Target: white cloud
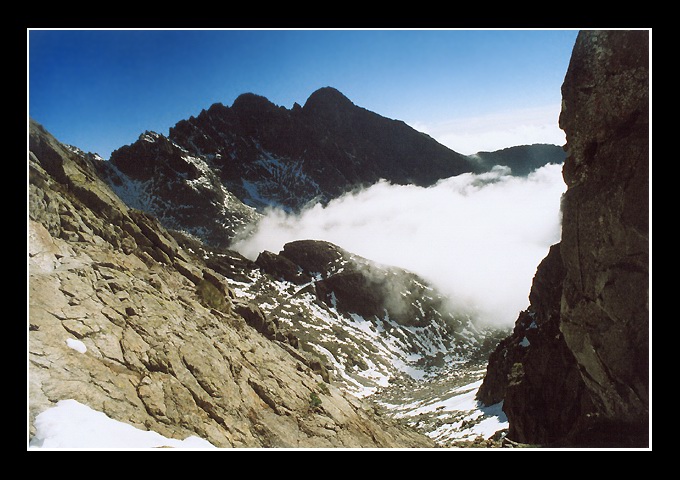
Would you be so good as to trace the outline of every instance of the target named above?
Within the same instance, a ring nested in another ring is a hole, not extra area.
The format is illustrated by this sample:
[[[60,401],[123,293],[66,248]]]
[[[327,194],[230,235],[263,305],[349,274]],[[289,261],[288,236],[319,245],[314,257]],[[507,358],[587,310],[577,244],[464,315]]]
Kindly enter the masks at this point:
[[[410,123],[412,127],[429,135],[444,145],[461,154],[469,155],[482,151],[494,151],[513,146],[540,143],[563,145],[566,141],[564,132],[558,126],[560,106],[556,105],[496,113],[479,116],[449,120],[436,123],[425,123],[417,121]]]
[[[234,243],[233,247],[254,260],[263,249],[278,253],[286,242],[303,239],[328,240],[351,252],[381,263],[405,268],[421,275],[455,300],[457,308],[475,309],[482,320],[509,325],[514,322],[519,311],[526,308],[532,279],[538,264],[547,253],[549,246],[560,240],[560,198],[566,187],[561,176],[561,166],[549,165],[538,170],[527,178],[508,176],[502,168],[483,175],[466,174],[443,180],[429,188],[393,185],[383,181],[363,190],[346,195],[331,202],[325,207],[317,204],[298,215],[290,215],[278,210],[270,210],[260,222],[251,237]]]

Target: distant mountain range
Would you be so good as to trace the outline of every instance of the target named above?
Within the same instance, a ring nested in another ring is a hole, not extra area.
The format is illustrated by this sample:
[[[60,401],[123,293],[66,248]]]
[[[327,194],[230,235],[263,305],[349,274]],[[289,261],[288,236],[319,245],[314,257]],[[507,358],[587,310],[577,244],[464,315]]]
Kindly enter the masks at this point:
[[[198,115],[178,122],[166,136],[153,132],[143,132],[137,141],[113,151],[109,162],[96,162],[102,175],[118,195],[131,206],[153,213],[166,227],[188,231],[215,245],[226,246],[243,227],[257,218],[264,208],[274,206],[295,213],[311,202],[327,202],[359,187],[368,186],[382,179],[398,184],[411,184],[427,187],[442,179],[465,173],[481,173],[499,165],[509,166],[513,174],[524,175],[547,163],[563,163],[565,154],[561,147],[553,145],[519,146],[495,152],[484,152],[471,156],[462,155],[400,121],[387,118],[355,105],[337,89],[326,87],[313,92],[303,106],[296,103],[291,109],[275,105],[264,97],[249,93],[241,94],[230,107],[217,103]]]
[[[487,170],[492,168],[497,165],[509,167],[513,175],[522,176],[526,176],[538,168],[550,163],[555,163],[559,164],[563,163],[566,155],[563,149],[559,146],[547,144],[535,144],[531,145],[525,145],[515,146],[492,152],[479,152],[469,157],[478,160],[481,168]]]

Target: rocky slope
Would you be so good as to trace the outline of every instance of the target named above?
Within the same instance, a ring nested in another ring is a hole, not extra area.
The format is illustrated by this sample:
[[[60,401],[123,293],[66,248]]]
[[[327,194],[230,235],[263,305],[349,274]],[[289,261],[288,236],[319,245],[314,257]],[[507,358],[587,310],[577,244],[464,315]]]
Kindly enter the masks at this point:
[[[293,336],[300,348],[312,353],[323,362],[318,366],[342,388],[360,396],[369,395],[397,378],[406,377],[417,379],[436,375],[440,367],[480,360],[492,347],[486,338],[496,333],[492,329],[478,328],[467,314],[451,311],[448,299],[417,275],[399,268],[381,265],[346,251],[330,242],[307,240],[287,243],[279,254],[263,251],[254,262],[231,250],[209,247],[194,238],[175,231],[174,236],[183,249],[198,254],[209,267],[225,275],[235,296],[258,306],[259,315],[267,320],[266,334],[274,339],[282,330]]]
[[[386,118],[355,105],[335,88],[327,87],[313,92],[303,106],[295,105],[292,109],[276,106],[264,97],[249,93],[239,96],[230,107],[217,103],[195,117],[178,122],[166,136],[153,132],[144,132],[137,141],[113,152],[110,161],[94,161],[102,176],[116,193],[130,206],[153,214],[167,228],[184,230],[215,246],[227,247],[234,236],[259,217],[258,211],[271,206],[290,211],[298,211],[311,202],[326,202],[358,187],[371,185],[382,179],[399,184],[432,185],[439,180],[463,173],[487,171],[497,164],[510,166],[514,175],[525,175],[535,167],[563,161],[564,153],[560,147],[542,145],[522,146],[468,157],[455,152],[402,122]]]
[[[510,425],[509,437],[520,442],[559,445],[628,447],[648,445],[649,417],[649,38],[647,31],[580,31],[562,89],[563,103],[560,124],[567,134],[567,158],[562,172],[568,189],[563,199],[562,239],[537,270],[529,310],[520,314],[513,335],[500,344],[490,360],[479,398],[489,404],[503,398]]]
[[[248,265],[245,259],[223,255],[212,260],[209,267],[204,258],[184,248],[151,215],[129,208],[99,179],[91,160],[61,145],[39,125],[31,121],[29,164],[29,323],[28,328],[29,438],[37,446],[35,417],[60,400],[73,399],[122,422],[172,438],[198,436],[219,447],[430,447],[434,442],[401,424],[376,415],[372,407],[338,389],[324,374],[317,356],[301,350],[294,334],[270,321],[260,308],[237,294],[228,278],[211,266],[229,274]]]
[[[163,136],[152,132],[144,132],[134,144],[122,147],[115,151],[110,162],[101,160],[93,162],[100,175],[117,195],[130,207],[147,212],[158,218],[166,228],[183,230],[200,237],[211,244],[224,245],[247,225],[256,220],[260,215],[251,207],[245,205],[225,187],[211,158],[192,153]]]
[[[328,242],[314,241],[299,241],[286,244],[279,254],[263,252],[256,261],[260,269],[251,271],[249,281],[235,284],[234,291],[260,306],[267,315],[276,318],[294,334],[304,348],[324,359],[325,366],[332,371],[338,384],[357,395],[365,396],[401,377],[417,379],[436,374],[438,368],[449,364],[466,362],[483,346],[484,338],[491,332],[478,329],[467,315],[451,312],[447,305],[447,300],[423,279],[405,270],[380,265],[350,253]]]

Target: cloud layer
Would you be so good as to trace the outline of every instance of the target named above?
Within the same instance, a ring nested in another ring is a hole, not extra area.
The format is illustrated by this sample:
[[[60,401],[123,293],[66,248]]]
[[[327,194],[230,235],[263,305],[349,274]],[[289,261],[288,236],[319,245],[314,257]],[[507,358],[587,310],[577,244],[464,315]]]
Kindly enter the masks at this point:
[[[462,154],[469,155],[482,151],[494,151],[517,145],[525,145],[540,143],[563,145],[566,141],[564,132],[558,127],[558,120],[561,106],[557,104],[543,107],[530,108],[438,122],[431,122],[427,123],[417,122],[412,123],[413,128],[428,134],[444,145]]]
[[[304,239],[327,240],[351,252],[375,261],[408,269],[428,280],[452,299],[452,308],[475,312],[480,321],[503,325],[513,325],[519,311],[528,307],[528,295],[537,265],[547,253],[549,246],[560,240],[560,198],[565,189],[561,174],[561,165],[547,165],[525,178],[509,176],[507,169],[497,168],[489,173],[478,175],[466,174],[443,180],[430,188],[396,185],[383,181],[368,188],[345,195],[324,206],[317,204],[294,216],[278,210],[270,210],[254,228],[252,235],[235,243],[232,247],[253,260],[263,249],[278,253],[286,242]]]

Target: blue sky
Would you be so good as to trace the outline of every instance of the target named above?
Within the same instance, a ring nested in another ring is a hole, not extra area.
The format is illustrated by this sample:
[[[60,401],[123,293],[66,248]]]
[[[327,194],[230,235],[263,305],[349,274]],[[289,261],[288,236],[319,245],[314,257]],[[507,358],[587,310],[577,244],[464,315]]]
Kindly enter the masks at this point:
[[[134,142],[142,131],[153,130],[167,135],[169,127],[219,101],[228,107],[239,94],[249,91],[266,97],[274,103],[289,108],[296,102],[302,105],[313,91],[324,86],[334,86],[358,105],[390,118],[402,120],[462,154],[528,143],[564,143],[564,136],[557,126],[561,97],[560,89],[578,31],[574,30],[132,30],[30,30],[28,34],[29,54],[28,108],[30,116],[45,126],[59,140],[108,157],[113,149]]]

